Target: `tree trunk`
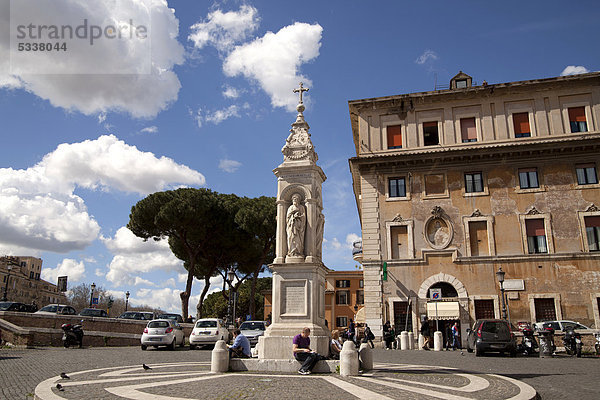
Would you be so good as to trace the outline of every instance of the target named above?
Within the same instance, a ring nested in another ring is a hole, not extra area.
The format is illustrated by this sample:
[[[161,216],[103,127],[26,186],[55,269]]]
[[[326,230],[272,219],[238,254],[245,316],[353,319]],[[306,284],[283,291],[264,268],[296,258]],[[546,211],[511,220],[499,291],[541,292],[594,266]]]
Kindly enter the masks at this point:
[[[182,302],[182,316],[185,320],[188,316],[188,305],[192,287],[193,277],[194,277],[193,270],[193,263],[190,263],[190,268],[188,272],[188,275],[186,283],[186,288],[184,292],[180,293],[180,297]]]
[[[210,287],[210,275],[204,277],[205,284],[198,303],[196,307],[197,311],[197,319],[201,319],[203,316],[202,307],[205,296],[207,293]]]

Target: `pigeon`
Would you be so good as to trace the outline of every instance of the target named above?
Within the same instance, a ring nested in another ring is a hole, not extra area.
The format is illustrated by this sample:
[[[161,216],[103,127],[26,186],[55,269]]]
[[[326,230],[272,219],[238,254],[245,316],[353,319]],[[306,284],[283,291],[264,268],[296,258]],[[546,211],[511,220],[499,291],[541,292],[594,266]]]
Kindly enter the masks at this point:
[[[58,389],[60,391],[64,391],[64,390],[63,386],[59,383],[57,384],[56,385],[56,389]]]
[[[144,370],[150,370],[153,369],[145,364],[141,365],[143,366]]]
[[[461,356],[464,356],[464,352],[461,351],[460,355],[461,353]]]
[[[70,378],[66,373],[62,372],[61,371],[60,377],[63,379],[70,379]]]

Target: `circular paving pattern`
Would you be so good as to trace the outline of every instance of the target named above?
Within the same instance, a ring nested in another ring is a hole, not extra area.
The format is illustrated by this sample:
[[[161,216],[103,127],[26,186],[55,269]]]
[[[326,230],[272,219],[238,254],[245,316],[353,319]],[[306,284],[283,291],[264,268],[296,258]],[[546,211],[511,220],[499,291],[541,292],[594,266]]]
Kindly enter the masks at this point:
[[[141,365],[105,368],[67,373],[70,379],[57,376],[41,382],[35,389],[36,398],[42,400],[87,399],[152,399],[165,400],[169,399],[184,400],[214,398],[227,399],[242,398],[246,399],[283,398],[301,397],[317,399],[321,398],[346,400],[350,398],[367,399],[418,399],[431,398],[456,400],[463,399],[500,399],[527,400],[535,398],[536,392],[532,387],[509,377],[491,374],[473,374],[453,368],[402,364],[376,364],[374,370],[354,377],[341,377],[337,374],[317,374],[306,376],[294,374],[274,373],[270,374],[246,372],[216,374],[210,373],[210,362],[182,362],[172,363],[150,364],[151,369],[145,371]]]

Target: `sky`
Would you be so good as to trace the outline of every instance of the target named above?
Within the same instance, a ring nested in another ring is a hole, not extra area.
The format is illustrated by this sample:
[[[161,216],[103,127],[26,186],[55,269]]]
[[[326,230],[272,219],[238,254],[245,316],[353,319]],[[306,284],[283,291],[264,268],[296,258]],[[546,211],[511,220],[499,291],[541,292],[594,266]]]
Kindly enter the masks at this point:
[[[284,1],[92,0],[0,0],[0,254],[41,257],[43,261],[42,278],[55,283],[58,276],[68,275],[69,287],[83,283],[100,285],[119,299],[129,290],[131,305],[145,304],[176,313],[181,309],[179,295],[185,286],[186,271],[164,242],[144,242],[126,229],[132,205],[151,193],[183,187],[200,187],[247,197],[276,196],[276,179],[272,171],[284,160],[281,151],[296,115],[297,95],[292,92],[302,81],[310,90],[304,94],[305,115],[321,167],[328,178],[323,185],[324,225],[323,263],[332,270],[355,270],[350,248],[361,233],[347,160],[355,155],[347,101],[430,90],[447,83],[461,69],[477,82],[497,83],[559,76],[600,70],[597,24],[600,3],[596,1],[502,1],[370,1],[341,0],[292,2]],[[80,27],[85,19],[89,23],[73,38],[37,29],[43,25]],[[67,43],[67,50],[18,51],[19,43],[40,43]],[[193,311],[204,283],[195,280],[189,307]],[[222,280],[213,278],[210,291],[220,289]],[[103,32],[92,38],[92,24]]]

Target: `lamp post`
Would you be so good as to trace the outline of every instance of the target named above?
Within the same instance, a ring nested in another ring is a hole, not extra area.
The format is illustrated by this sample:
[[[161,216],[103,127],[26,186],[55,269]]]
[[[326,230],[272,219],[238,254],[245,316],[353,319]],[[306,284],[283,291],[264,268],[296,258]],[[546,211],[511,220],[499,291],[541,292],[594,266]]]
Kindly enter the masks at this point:
[[[92,307],[92,303],[93,299],[94,291],[96,287],[95,283],[92,283],[91,287],[91,291],[89,307]]]
[[[125,312],[127,312],[128,308],[128,301],[130,294],[130,292],[128,291],[125,293],[126,299]]]
[[[7,266],[8,275],[7,276],[6,283],[3,296],[2,301],[7,301],[7,291],[9,283],[10,275],[10,273],[12,269],[12,265],[9,263]]]
[[[235,321],[235,293],[233,283],[236,275],[232,267],[227,273],[227,279],[230,289],[228,305],[228,315],[229,325],[233,325]]]
[[[504,292],[504,288],[503,284],[505,276],[505,272],[503,271],[501,267],[500,266],[498,270],[496,273],[497,278],[499,283],[500,283],[500,287],[502,300],[502,319],[506,320],[507,316],[505,299]]]

